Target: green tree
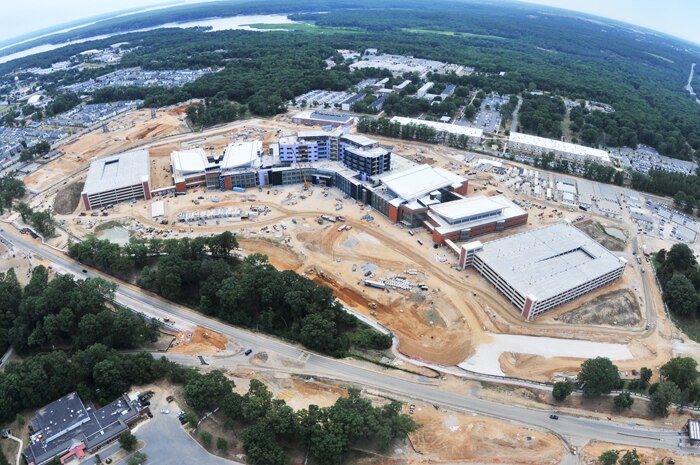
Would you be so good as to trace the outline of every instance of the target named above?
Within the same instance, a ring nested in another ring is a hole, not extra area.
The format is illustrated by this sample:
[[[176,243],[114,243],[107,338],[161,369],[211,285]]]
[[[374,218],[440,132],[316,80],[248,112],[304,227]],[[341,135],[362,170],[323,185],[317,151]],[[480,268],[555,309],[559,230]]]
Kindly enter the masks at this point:
[[[136,452],[127,459],[127,465],[141,465],[147,462],[148,457],[146,453],[140,452]]]
[[[669,308],[674,314],[687,317],[695,314],[698,303],[698,295],[691,281],[685,275],[674,275],[665,283],[663,297]]]
[[[679,402],[681,398],[681,391],[675,383],[669,381],[665,381],[658,384],[658,385],[654,391],[650,396],[649,408],[651,413],[657,416],[664,417],[668,416],[668,408],[671,403]]]
[[[198,434],[202,442],[206,447],[210,447],[212,443],[213,438],[211,433],[207,431],[202,431]]]
[[[26,223],[29,218],[31,218],[33,211],[29,205],[27,203],[23,202],[18,202],[14,207],[16,211],[21,215],[22,221]]]
[[[693,251],[686,244],[680,243],[675,243],[667,253],[667,259],[672,265],[674,270],[684,272],[697,263]]]
[[[227,451],[228,449],[228,443],[226,439],[222,437],[218,437],[217,440],[216,445],[217,449],[223,452]]]
[[[628,410],[633,406],[634,400],[629,392],[625,391],[620,393],[614,397],[614,403],[615,409],[619,411]]]
[[[203,412],[215,408],[231,391],[235,384],[225,376],[223,372],[216,370],[204,375],[194,376],[185,384],[184,391],[184,397],[188,405],[199,412]]]
[[[632,449],[634,450],[629,450],[624,454],[620,460],[620,465],[642,465],[636,449]]]
[[[673,382],[679,387],[681,391],[686,391],[697,379],[700,374],[697,370],[697,363],[692,357],[675,357],[671,359],[660,368],[660,374],[664,380]]]
[[[118,440],[121,448],[128,452],[130,452],[134,450],[136,446],[138,441],[136,437],[129,431],[125,431],[124,433],[120,434]]]
[[[250,464],[257,465],[287,465],[289,460],[283,449],[279,445],[276,440],[272,431],[263,423],[258,423],[244,430],[242,436],[243,449],[245,450],[247,459]]]
[[[578,375],[578,381],[585,397],[597,397],[609,393],[616,388],[620,380],[618,368],[607,358],[601,357],[587,360],[581,365],[581,369]]]
[[[52,214],[47,210],[43,211],[32,211],[30,219],[32,224],[38,233],[47,238],[52,237],[55,233],[55,221]]]
[[[640,381],[642,381],[645,387],[648,384],[653,374],[653,372],[650,368],[644,367],[643,366],[640,370]]]
[[[574,390],[574,384],[569,381],[565,381],[561,382],[555,382],[552,393],[554,399],[560,402],[564,401]]]
[[[602,454],[598,457],[598,461],[600,465],[616,465],[619,457],[619,452],[612,450],[608,450]]]

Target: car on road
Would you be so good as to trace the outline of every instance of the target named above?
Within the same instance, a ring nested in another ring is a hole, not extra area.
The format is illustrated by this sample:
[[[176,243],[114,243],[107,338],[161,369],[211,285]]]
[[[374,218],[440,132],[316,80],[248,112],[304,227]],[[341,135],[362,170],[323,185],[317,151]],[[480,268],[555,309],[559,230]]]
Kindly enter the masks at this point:
[[[558,420],[559,419],[558,415],[552,414],[548,416],[550,417],[549,418],[554,420]]]
[[[88,271],[86,269],[82,269],[82,273],[87,273]]]
[[[245,356],[249,356],[252,352],[252,349],[248,349],[244,352]]]

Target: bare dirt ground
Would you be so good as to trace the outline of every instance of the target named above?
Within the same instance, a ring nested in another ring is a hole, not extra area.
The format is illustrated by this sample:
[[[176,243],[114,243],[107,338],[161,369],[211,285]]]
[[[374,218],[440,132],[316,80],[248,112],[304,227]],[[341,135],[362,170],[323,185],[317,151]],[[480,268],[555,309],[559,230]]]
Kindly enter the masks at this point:
[[[560,321],[567,323],[605,325],[633,327],[638,325],[642,320],[641,309],[638,300],[629,289],[619,289],[599,296],[585,303],[577,309],[567,312],[560,316]]]
[[[559,463],[563,455],[563,449],[560,440],[552,434],[485,417],[436,410],[431,404],[417,404],[413,419],[423,426],[410,436],[415,449],[423,453],[422,460],[478,462],[490,462],[496,459],[500,462],[518,464],[535,464],[542,465]]]
[[[577,223],[575,226],[585,232],[594,239],[609,250],[614,251],[620,251],[625,250],[626,246],[625,242],[609,235],[604,231],[604,227],[612,227],[619,228],[619,225],[615,226],[594,221],[588,221],[586,222]]]
[[[141,144],[168,135],[182,133],[189,130],[184,123],[184,108],[178,108],[160,110],[156,119],[151,119],[149,109],[137,110],[120,115],[106,123],[110,132],[104,133],[101,127],[90,132],[73,137],[56,147],[62,149],[65,154],[24,179],[25,184],[32,190],[40,191],[49,187],[71,174],[87,168],[91,158],[109,155],[135,148]]]
[[[85,183],[81,181],[75,181],[59,189],[55,197],[53,208],[57,214],[66,215],[73,213],[77,207],[80,201],[80,196]]]
[[[22,252],[20,252],[15,249],[10,249],[4,244],[0,243],[0,260],[2,263],[0,266],[0,272],[6,272],[11,269],[13,269],[18,280],[23,286],[27,284],[31,275],[31,271],[33,267],[41,263],[35,259],[30,258]]]
[[[662,449],[640,448],[635,448],[640,458],[641,465],[655,465],[662,462],[665,464],[669,458],[673,459],[676,465],[695,465],[700,463],[700,459],[696,456],[678,455],[667,450]],[[581,451],[581,458],[586,465],[597,465],[597,458],[603,453],[609,450],[614,450],[621,451],[620,456],[624,455],[625,451],[629,450],[629,446],[619,445],[594,441],[585,446]]]
[[[96,225],[111,219],[122,220],[139,237],[178,237],[204,235],[230,230],[237,234],[245,253],[266,253],[274,266],[301,272],[313,266],[315,270],[309,277],[330,286],[337,297],[347,305],[382,322],[400,337],[400,351],[412,357],[444,364],[454,364],[470,356],[478,345],[489,340],[489,333],[533,335],[630,344],[635,360],[617,364],[623,369],[658,366],[670,356],[670,327],[663,321],[650,332],[642,334],[643,329],[601,325],[593,330],[589,323],[565,323],[554,319],[598,296],[638,284],[639,276],[632,266],[618,283],[598,290],[537,321],[527,322],[484,280],[470,270],[459,272],[453,269],[457,259],[444,248],[436,249],[417,245],[416,238],[430,245],[430,237],[421,229],[415,229],[416,237],[410,236],[404,226],[391,224],[381,215],[350,200],[342,200],[340,191],[315,187],[304,193],[299,185],[263,191],[249,189],[244,195],[192,189],[186,196],[167,198],[169,226],[159,225],[150,218],[150,202],[116,206],[108,218],[78,218],[76,214],[61,217],[70,233],[82,236],[91,232]],[[201,146],[209,153],[220,153],[228,142],[262,138],[266,144],[275,141],[279,133],[287,134],[303,128],[288,123],[288,115],[272,120],[246,120],[201,134],[175,136],[149,147],[155,162],[153,169],[157,183],[170,184],[167,162],[171,150]],[[462,161],[464,152],[444,147],[379,138],[379,142],[394,146],[394,151],[411,159],[465,174],[469,169]],[[211,222],[205,226],[173,224],[178,213],[233,207],[248,210],[252,203],[243,201],[248,194],[256,197],[253,204],[269,206],[270,212],[253,220]],[[534,365],[542,377],[561,371],[575,370],[580,361],[560,358],[538,359],[522,354],[510,362],[502,356],[503,371],[509,375],[530,377]],[[409,277],[414,283],[423,282],[429,287],[429,292],[381,291],[365,287],[362,282],[365,270],[372,270],[379,280],[405,274],[407,269],[415,269],[418,275]],[[532,209],[528,227],[537,227],[564,219],[573,219],[579,212],[562,212],[561,219],[555,210],[561,205],[542,201],[548,210]],[[499,186],[492,173],[470,175],[470,191],[493,196]],[[354,230],[338,233],[337,225],[318,225],[315,220],[321,213],[342,214]],[[487,237],[491,240],[520,232],[525,226]],[[653,294],[657,302],[658,318],[664,318],[658,292]],[[359,219],[368,212],[375,218],[370,224]]]
[[[212,330],[200,328],[196,328],[193,332],[185,331],[175,335],[175,340],[171,347],[170,351],[174,352],[190,354],[204,354],[226,350],[229,342],[226,337]]]

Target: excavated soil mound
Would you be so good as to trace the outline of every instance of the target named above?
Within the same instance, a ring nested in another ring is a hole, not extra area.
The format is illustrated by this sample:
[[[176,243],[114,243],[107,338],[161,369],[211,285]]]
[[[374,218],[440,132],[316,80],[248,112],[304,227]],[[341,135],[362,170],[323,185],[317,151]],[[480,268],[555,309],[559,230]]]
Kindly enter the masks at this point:
[[[59,190],[54,201],[54,211],[59,214],[64,215],[70,214],[74,212],[78,205],[80,200],[80,195],[83,189],[85,183],[76,181],[66,185]]]

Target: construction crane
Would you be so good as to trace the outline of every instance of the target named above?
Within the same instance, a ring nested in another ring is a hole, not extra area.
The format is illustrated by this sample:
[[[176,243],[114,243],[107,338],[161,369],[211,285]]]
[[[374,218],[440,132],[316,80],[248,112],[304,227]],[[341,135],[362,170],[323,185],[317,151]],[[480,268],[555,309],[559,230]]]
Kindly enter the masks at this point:
[[[303,169],[300,163],[297,160],[297,164],[300,171],[301,172],[304,183],[304,190],[308,190],[310,186],[310,185],[305,176],[304,170]]]

